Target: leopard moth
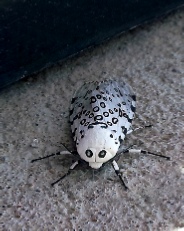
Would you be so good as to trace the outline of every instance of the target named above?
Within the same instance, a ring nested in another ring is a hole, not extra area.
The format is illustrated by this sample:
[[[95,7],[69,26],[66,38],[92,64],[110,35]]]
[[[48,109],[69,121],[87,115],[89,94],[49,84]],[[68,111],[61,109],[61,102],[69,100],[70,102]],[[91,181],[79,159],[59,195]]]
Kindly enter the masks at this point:
[[[123,151],[119,149],[126,135],[140,128],[132,129],[132,121],[134,117],[136,108],[136,95],[130,86],[122,80],[116,80],[108,79],[110,80],[97,81],[93,81],[85,83],[77,90],[71,102],[70,115],[70,120],[72,133],[76,146],[77,152],[69,152],[77,154],[78,158],[70,167],[67,173],[52,184],[52,186],[57,183],[65,177],[70,174],[73,169],[80,163],[80,160],[87,162],[92,169],[98,169],[108,162],[111,162],[116,174],[117,174],[125,188],[128,189],[124,182],[118,165],[115,159],[117,155],[128,152],[131,153],[138,153],[149,154],[169,159],[169,157],[142,150],[130,149],[130,148]],[[32,160],[32,162],[53,156],[62,154],[62,152],[58,152],[47,156]],[[143,127],[149,127],[148,125]]]
[[[100,82],[95,81],[84,84],[76,93],[71,102],[70,119],[73,137],[76,144],[77,151],[81,158],[82,159],[89,163],[89,166],[95,169],[99,169],[103,164],[113,158],[116,154],[120,146],[131,126],[135,111],[136,96],[132,89],[129,85],[122,81],[109,80],[105,80]]]

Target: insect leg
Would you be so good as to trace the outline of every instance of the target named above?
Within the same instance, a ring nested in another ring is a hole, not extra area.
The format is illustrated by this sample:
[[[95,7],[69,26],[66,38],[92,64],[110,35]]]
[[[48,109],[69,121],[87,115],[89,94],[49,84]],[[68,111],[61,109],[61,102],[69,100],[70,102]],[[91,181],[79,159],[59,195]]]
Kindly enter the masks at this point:
[[[72,173],[72,169],[73,171],[80,162],[79,161],[75,161],[70,167],[66,173],[60,178],[56,181],[51,184],[51,186],[53,186],[57,183],[62,180],[67,176],[70,175],[71,171]]]
[[[42,157],[39,157],[39,158],[31,160],[31,163],[33,163],[33,162],[48,158],[54,156],[65,154],[72,154],[68,151],[63,151],[55,153]]]
[[[112,165],[114,169],[117,176],[118,176],[126,190],[128,189],[128,188],[124,182],[122,176],[118,165],[116,161],[114,159],[112,162]]]
[[[154,153],[147,151],[143,150],[139,149],[141,150],[133,149],[127,149],[124,153],[128,152],[129,153],[140,153],[145,154],[152,155],[164,158],[168,160],[170,160],[170,157],[159,154]]]
[[[70,151],[63,143],[62,145],[68,152],[69,153],[74,155],[78,154],[77,151]]]
[[[146,128],[151,127],[153,126],[151,125],[144,125],[146,126],[141,126],[136,128],[132,128],[127,131],[127,134],[129,134],[133,132],[134,131]]]

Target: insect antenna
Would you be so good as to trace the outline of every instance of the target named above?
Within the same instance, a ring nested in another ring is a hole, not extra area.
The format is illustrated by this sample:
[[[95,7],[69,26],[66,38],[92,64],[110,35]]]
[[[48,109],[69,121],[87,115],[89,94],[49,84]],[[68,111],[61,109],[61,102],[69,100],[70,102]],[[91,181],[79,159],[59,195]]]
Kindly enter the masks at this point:
[[[41,160],[46,159],[50,157],[61,155],[66,154],[71,154],[71,152],[67,151],[62,151],[60,152],[55,153],[42,157],[40,157],[36,159],[31,160],[31,163],[33,163],[33,162]]]
[[[69,153],[74,155],[78,154],[76,150],[72,151],[70,151],[63,143],[62,145]]]
[[[43,160],[41,159],[46,159],[50,157],[62,155],[66,154],[70,154],[77,155],[77,151],[70,151],[63,143],[62,145],[66,150],[67,151],[62,151],[55,153],[42,157],[40,157],[36,159],[31,160],[31,164],[32,163],[36,161]]]

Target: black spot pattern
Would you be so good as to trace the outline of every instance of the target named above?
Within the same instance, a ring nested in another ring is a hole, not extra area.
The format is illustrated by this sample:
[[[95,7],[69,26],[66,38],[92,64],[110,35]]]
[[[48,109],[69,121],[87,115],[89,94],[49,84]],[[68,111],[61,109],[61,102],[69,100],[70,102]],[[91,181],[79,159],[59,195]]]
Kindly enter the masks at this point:
[[[107,105],[103,102],[100,102],[100,106],[103,108],[107,107],[105,106]]]
[[[122,117],[123,115],[122,111],[119,107],[119,116]]]
[[[96,95],[97,99],[101,99],[103,97],[99,94]]]
[[[92,96],[91,98],[91,102],[89,103],[95,103],[97,100],[95,96]]]
[[[91,158],[93,156],[93,152],[89,149],[85,151],[86,156],[89,158]]]
[[[119,93],[122,98],[123,96],[123,95],[119,89]]]
[[[81,119],[82,111],[78,113],[78,119]]]
[[[107,124],[110,126],[112,126],[112,123],[109,121],[107,121]]]
[[[84,124],[86,121],[86,119],[82,119],[84,120],[81,120],[80,124],[83,125],[84,125]]]
[[[134,112],[135,112],[134,101],[136,101],[136,97],[131,88],[126,84],[121,81],[108,80],[100,82],[98,81],[87,83],[81,87],[76,94],[72,99],[72,106],[70,109],[70,120],[74,138],[75,142],[80,144],[80,140],[85,136],[87,130],[100,128],[102,129],[106,129],[110,132],[109,137],[113,139],[115,145],[119,145],[122,140],[126,136],[127,132],[131,125]],[[123,118],[125,116],[126,120]]]
[[[103,112],[103,115],[106,117],[110,116],[109,115],[109,113],[107,112]]]
[[[123,126],[121,126],[122,130],[122,132],[125,136],[127,133],[127,128],[126,128]]]
[[[96,105],[93,109],[94,112],[98,112],[99,111],[99,107],[97,106]]]
[[[118,119],[114,117],[113,116],[112,121],[115,125],[116,124],[118,123]]]
[[[73,121],[77,119],[78,119],[78,115],[76,115],[73,119]]]
[[[97,122],[92,123],[87,127],[90,128],[93,126],[94,128],[94,125],[103,125],[100,127],[104,126],[107,127],[107,124],[103,122],[95,121]]]
[[[92,118],[94,117],[94,113],[89,113],[91,114],[87,117]]]
[[[101,150],[103,151],[100,151],[98,155],[99,157],[100,158],[104,158],[105,157],[107,152],[105,150]]]
[[[102,115],[98,115],[94,117],[95,122],[97,120],[103,120],[103,116]]]
[[[123,113],[123,115],[126,119],[127,117],[128,122],[131,123],[132,122],[132,118],[131,120],[126,113]]]
[[[101,128],[105,128],[105,129],[109,126],[106,124],[102,126],[101,127]]]
[[[114,114],[114,113],[110,108],[109,111],[110,114]]]
[[[87,122],[83,125],[86,126],[90,125],[89,124],[89,122]]]
[[[120,145],[123,141],[120,135],[119,138],[118,138],[120,143]]]
[[[128,116],[127,118],[129,123],[133,123],[132,122],[133,119],[130,119]]]

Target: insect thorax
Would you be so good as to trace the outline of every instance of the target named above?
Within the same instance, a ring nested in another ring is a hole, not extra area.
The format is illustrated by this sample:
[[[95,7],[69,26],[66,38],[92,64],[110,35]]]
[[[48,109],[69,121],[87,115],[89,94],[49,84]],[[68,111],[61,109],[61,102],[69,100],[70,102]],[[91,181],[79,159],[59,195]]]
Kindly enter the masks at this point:
[[[93,168],[97,168],[101,167],[101,165],[109,160],[115,156],[118,150],[120,144],[119,141],[115,140],[117,138],[112,138],[109,130],[101,127],[102,126],[97,125],[92,128],[86,131],[85,136],[80,140],[78,145],[77,148],[78,153],[82,159],[83,159],[87,162],[89,162],[89,165]]]

